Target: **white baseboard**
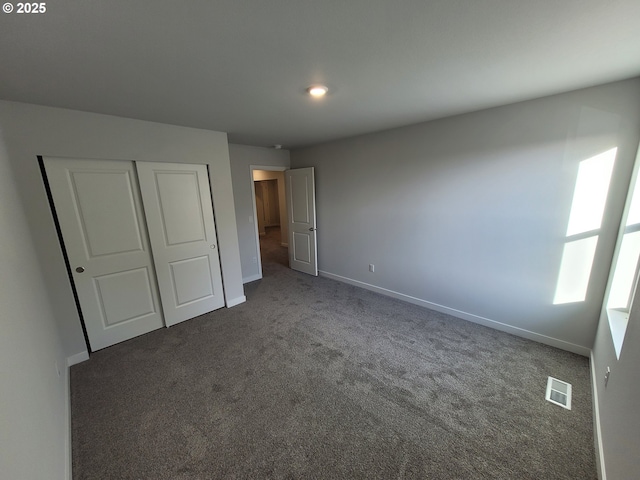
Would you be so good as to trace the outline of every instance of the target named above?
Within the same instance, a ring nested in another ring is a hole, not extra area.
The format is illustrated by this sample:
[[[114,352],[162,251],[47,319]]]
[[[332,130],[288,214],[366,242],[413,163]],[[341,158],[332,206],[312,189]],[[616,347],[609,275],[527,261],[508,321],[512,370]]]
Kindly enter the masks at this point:
[[[72,480],[72,428],[71,405],[70,375],[69,366],[65,370],[66,380],[65,378],[66,398],[66,424],[68,429],[65,441],[65,453],[67,461],[65,468],[65,476],[66,480]]]
[[[67,358],[67,366],[70,367],[74,365],[85,361],[89,359],[89,356],[88,351],[82,351]]]
[[[324,271],[318,271],[321,276],[333,279],[338,281],[356,286],[433,310],[453,316],[498,330],[578,354],[589,357],[591,350],[585,347],[541,334],[476,315],[441,305],[394,291]]]
[[[72,480],[72,429],[71,398],[70,375],[70,367],[85,361],[89,359],[89,355],[88,351],[83,351],[67,357],[67,368],[65,369],[66,407],[66,423],[68,430],[65,441],[65,452],[67,460],[65,468],[65,478],[68,480]]]
[[[259,273],[257,273],[257,274],[246,277],[243,277],[243,284],[244,284],[258,280],[262,279],[262,275]]]
[[[227,302],[227,308],[230,308],[240,304],[246,302],[246,296],[243,295],[243,296],[232,299]]]
[[[606,473],[600,420],[599,411],[599,403],[597,389],[597,376],[593,351],[591,351],[590,358],[591,379],[592,391],[593,413],[594,436],[596,455],[596,463],[598,478],[600,480],[606,480]]]

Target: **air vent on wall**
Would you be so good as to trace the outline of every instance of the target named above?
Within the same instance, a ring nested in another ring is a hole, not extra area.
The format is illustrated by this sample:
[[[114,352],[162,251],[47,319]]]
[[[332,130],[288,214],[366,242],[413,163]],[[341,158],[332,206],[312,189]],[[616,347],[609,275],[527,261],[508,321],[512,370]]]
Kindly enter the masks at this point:
[[[571,410],[572,385],[566,382],[556,379],[552,377],[548,377],[548,380],[546,392],[546,400],[567,409]]]

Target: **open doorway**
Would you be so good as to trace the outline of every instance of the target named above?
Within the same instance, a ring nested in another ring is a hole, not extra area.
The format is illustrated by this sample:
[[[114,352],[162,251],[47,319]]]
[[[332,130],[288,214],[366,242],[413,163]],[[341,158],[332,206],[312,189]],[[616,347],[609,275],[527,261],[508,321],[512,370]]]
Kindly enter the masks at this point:
[[[289,266],[288,253],[288,227],[286,205],[284,167],[252,166],[251,171],[253,186],[252,192],[254,197],[254,202],[257,254],[260,277],[262,277],[264,269],[271,265],[278,265]]]

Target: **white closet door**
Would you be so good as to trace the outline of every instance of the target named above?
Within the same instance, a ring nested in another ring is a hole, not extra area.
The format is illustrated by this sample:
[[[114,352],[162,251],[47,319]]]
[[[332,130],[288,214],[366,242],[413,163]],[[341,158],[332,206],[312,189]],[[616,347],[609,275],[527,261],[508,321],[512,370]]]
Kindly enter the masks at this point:
[[[169,326],[224,306],[224,299],[213,212],[207,169],[206,165],[196,165],[165,163],[140,162],[136,164],[153,252],[153,257],[166,324]]]
[[[164,326],[142,208],[133,162],[47,158],[44,163],[64,241],[91,348],[95,351]]]

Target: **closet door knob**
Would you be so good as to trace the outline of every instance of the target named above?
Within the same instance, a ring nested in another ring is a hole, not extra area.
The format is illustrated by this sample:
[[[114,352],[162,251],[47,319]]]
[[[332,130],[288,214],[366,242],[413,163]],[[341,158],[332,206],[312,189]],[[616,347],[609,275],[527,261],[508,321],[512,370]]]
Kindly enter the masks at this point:
[[[211,244],[210,247],[211,249],[215,249],[216,247],[216,245],[215,244]]]
[[[77,273],[83,273],[85,271],[84,267],[80,266],[75,269]]]

